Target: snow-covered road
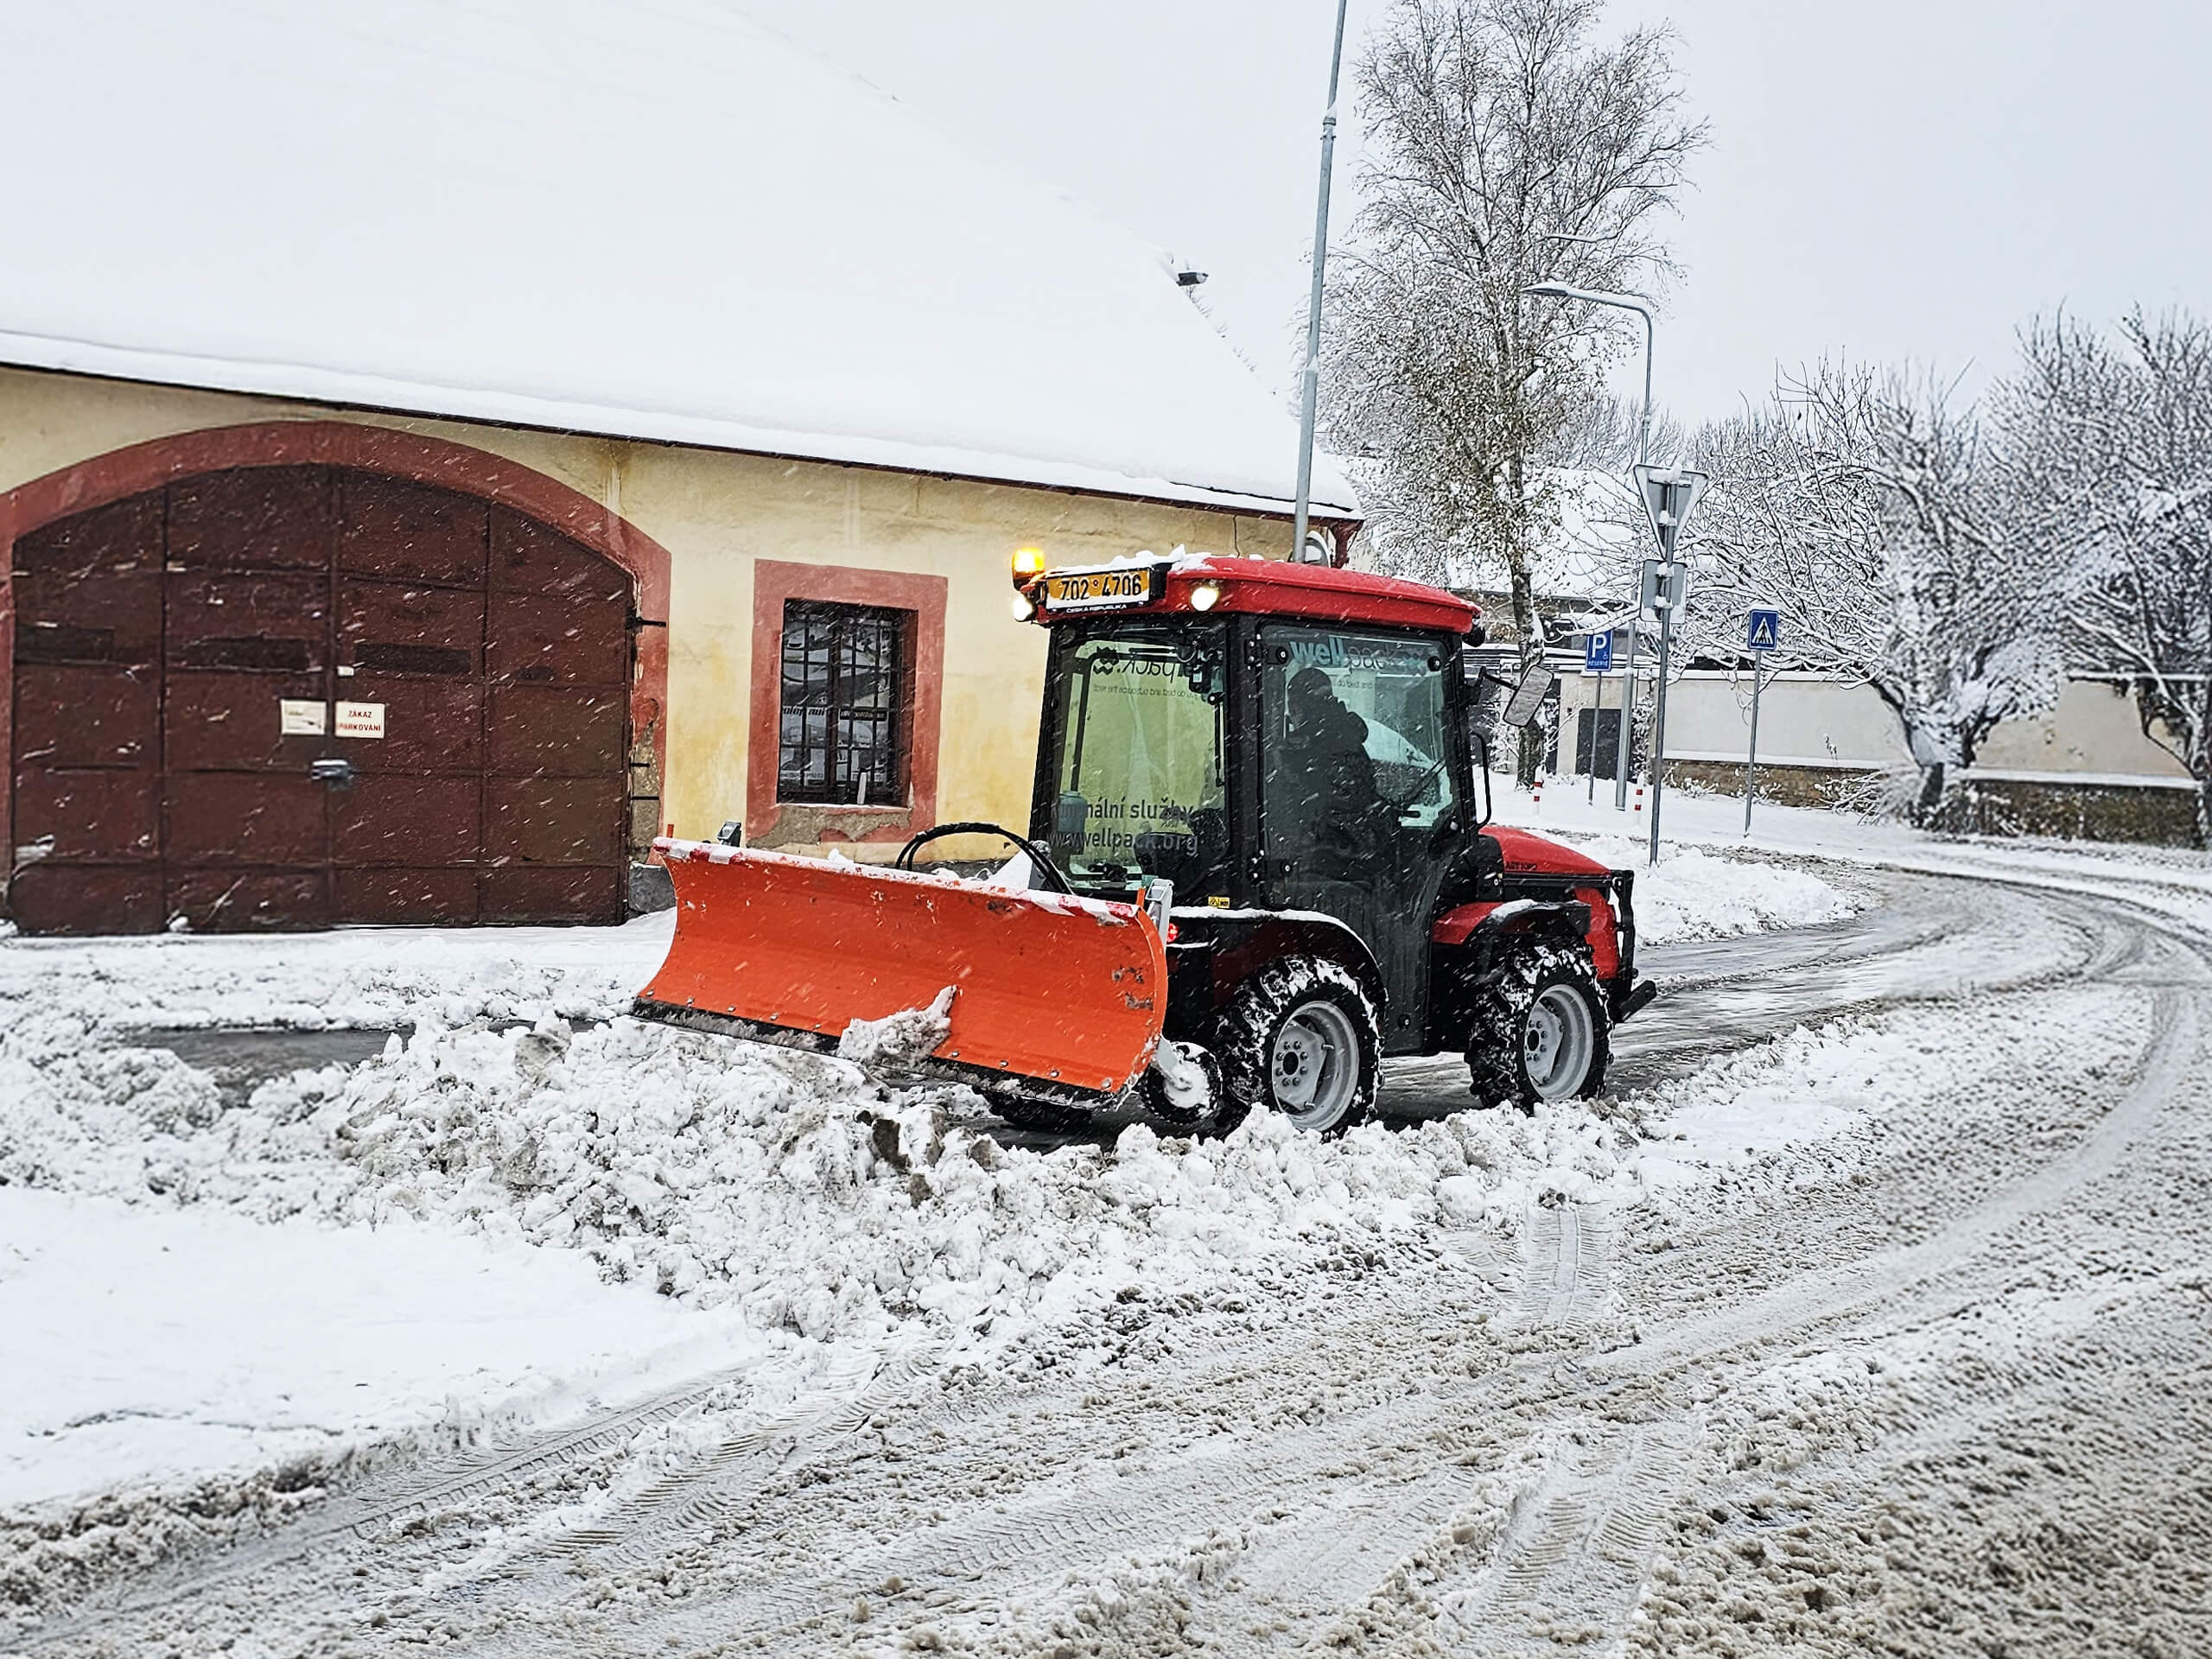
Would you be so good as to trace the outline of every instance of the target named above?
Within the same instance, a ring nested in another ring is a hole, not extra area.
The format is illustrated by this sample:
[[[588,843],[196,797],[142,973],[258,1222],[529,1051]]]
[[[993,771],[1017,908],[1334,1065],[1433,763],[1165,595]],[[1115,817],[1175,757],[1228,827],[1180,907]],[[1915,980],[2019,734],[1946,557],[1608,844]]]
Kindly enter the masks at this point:
[[[795,1395],[766,1400],[713,1376],[540,1432],[425,1459],[353,1482],[269,1536],[111,1579],[37,1622],[0,1626],[0,1644],[47,1655],[379,1653],[441,1645],[485,1654],[1366,1652],[2191,1653],[2212,1624],[2212,944],[2169,873],[1970,880],[1924,868],[1860,872],[1881,903],[1826,927],[1654,950],[1670,994],[1623,1033],[1615,1134],[1642,1148],[1581,1181],[1543,1185],[1509,1228],[1475,1218],[1337,1242],[1176,1292],[1131,1286],[991,1364],[916,1327],[857,1345]],[[1450,1070],[1414,1065],[1393,1075],[1388,1116],[1406,1122],[1459,1104]]]

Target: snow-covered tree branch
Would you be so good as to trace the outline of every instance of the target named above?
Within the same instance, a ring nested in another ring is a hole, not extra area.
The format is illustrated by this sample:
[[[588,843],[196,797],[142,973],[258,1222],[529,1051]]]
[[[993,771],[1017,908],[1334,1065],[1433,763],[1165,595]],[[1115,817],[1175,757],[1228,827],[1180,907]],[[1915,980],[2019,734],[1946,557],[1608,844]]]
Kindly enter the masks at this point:
[[[2123,320],[2117,341],[2063,315],[2034,322],[2022,334],[2022,366],[1998,395],[2008,451],[2022,498],[2035,504],[2028,532],[2050,561],[2069,561],[2075,570],[2073,668],[2121,677],[2133,690],[2145,734],[2183,764],[2198,785],[2198,834],[2212,842],[2212,328],[2184,312],[2153,319],[2138,312]]]
[[[1732,630],[1750,605],[1774,606],[1784,613],[1785,664],[1864,680],[1897,714],[1918,778],[1910,804],[1916,817],[1931,818],[1997,722],[2045,706],[2056,692],[2067,569],[2050,551],[2018,534],[2011,473],[1986,453],[1978,410],[1956,409],[1943,385],[1826,364],[1800,382],[1783,385],[1765,408],[1707,430],[1700,448],[1715,483],[1694,530],[1713,565],[1693,613],[1713,649],[1733,649]]]

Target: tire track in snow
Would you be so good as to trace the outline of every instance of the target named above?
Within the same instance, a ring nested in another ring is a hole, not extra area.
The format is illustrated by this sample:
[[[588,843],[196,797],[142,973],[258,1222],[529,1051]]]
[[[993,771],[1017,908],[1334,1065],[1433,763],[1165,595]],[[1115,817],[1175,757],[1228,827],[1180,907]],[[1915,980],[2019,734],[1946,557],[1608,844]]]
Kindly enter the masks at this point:
[[[1697,1437],[1691,1424],[1677,1421],[1625,1427],[1611,1424],[1584,1429],[1581,1443],[1558,1457],[1540,1482],[1515,1502],[1499,1547],[1464,1589],[1446,1584],[1433,1594],[1443,1615],[1431,1634],[1452,1650],[1482,1656],[1533,1653],[1614,1643],[1639,1597],[1670,1505],[1682,1487]]]
[[[2202,990],[2163,987],[2153,991],[2152,1040],[2115,1103],[2075,1144],[2057,1152],[2024,1179],[1994,1192],[1919,1242],[1882,1250],[1827,1268],[1809,1268],[1797,1277],[1708,1315],[1696,1316],[1654,1331],[1635,1346],[1591,1358],[1595,1375],[1641,1376],[1752,1342],[1770,1342],[1847,1316],[1921,1281],[1962,1269],[1974,1255],[2017,1224],[2059,1203],[2075,1191],[2112,1173],[2164,1101],[2189,1074],[2201,1050]]]
[[[601,1459],[615,1459],[642,1434],[712,1406],[728,1387],[729,1378],[721,1376],[668,1389],[634,1403],[593,1414],[582,1421],[515,1446],[440,1462],[430,1469],[363,1486],[332,1498],[315,1516],[266,1538],[237,1547],[213,1562],[188,1559],[171,1563],[107,1605],[80,1608],[73,1616],[48,1620],[23,1643],[25,1652],[52,1646],[129,1619],[140,1618],[309,1559],[374,1554],[410,1528],[480,1499]],[[724,1443],[728,1449],[791,1440],[816,1424],[860,1424],[853,1411],[887,1371],[902,1369],[901,1382],[918,1370],[907,1353],[857,1373],[858,1390],[803,1395],[800,1406]],[[511,1571],[505,1555],[485,1570]]]
[[[2059,912],[2037,894],[1878,871],[1885,879],[1889,906],[1824,928],[1654,948],[1647,969],[1662,988],[1651,1009],[1613,1034],[1614,1092],[1643,1090],[1685,1075],[1719,1055],[1755,1046],[1807,1022],[1849,1011],[1863,1014],[1972,995],[2031,989],[2096,978],[2141,936],[2134,920],[2086,906]]]
[[[623,1618],[622,1635],[641,1648],[684,1650],[692,1643],[757,1644],[847,1622],[857,1603],[876,1601],[883,1612],[963,1611],[1049,1586],[1075,1566],[1096,1563],[1102,1540],[1135,1554],[1171,1546],[1179,1538],[1216,1531],[1236,1532],[1295,1490],[1307,1488],[1341,1462],[1343,1447],[1333,1436],[1314,1436],[1316,1443],[1296,1448],[1275,1442],[1267,1460],[1203,1457],[1125,1477],[1106,1476],[994,1503],[882,1544],[863,1545],[843,1554],[837,1570],[798,1580],[723,1583],[704,1604],[664,1609]],[[483,1652],[548,1653],[548,1630],[514,1630]],[[601,1633],[573,1630],[564,1614],[560,1621],[582,1652],[600,1651]]]
[[[2030,1178],[1990,1197],[1916,1246],[1888,1252],[1715,1315],[1694,1317],[1656,1332],[1644,1344],[1591,1357],[1577,1376],[1562,1378],[1586,1405],[1624,1405],[1751,1342],[1763,1346],[1789,1339],[1920,1281],[1958,1268],[2013,1226],[2110,1172],[2192,1060],[2198,1044],[2197,975],[2182,976],[2186,988],[2156,990],[2153,1039],[2131,1067],[2120,1099],[2072,1148],[2061,1148]],[[1535,1641],[1514,1610],[1526,1600],[1518,1588],[1533,1577],[1548,1585],[1554,1577],[1605,1586],[1603,1596],[1582,1609],[1582,1637],[1604,1628],[1618,1636],[1637,1595],[1692,1442],[1679,1425],[1663,1433],[1641,1433],[1620,1467],[1580,1470],[1526,1539],[1523,1564],[1500,1582],[1505,1642]],[[1440,1390],[1433,1403],[1463,1420],[1475,1408],[1514,1414],[1550,1404],[1537,1381],[1548,1362],[1532,1361],[1471,1384]],[[1367,1563],[1398,1558],[1420,1541],[1421,1518],[1408,1514],[1361,1536],[1345,1554]],[[1328,1560],[1333,1550],[1290,1554],[1255,1577],[1263,1586]],[[2154,983],[2170,966],[2125,950]],[[1369,1446],[1376,1478],[1390,1473],[1383,1446]]]
[[[569,1555],[589,1550],[610,1561],[637,1559],[656,1525],[690,1533],[728,1529],[765,1484],[786,1463],[812,1461],[860,1431],[878,1411],[906,1395],[941,1352],[940,1344],[910,1342],[893,1351],[879,1364],[833,1381],[772,1421],[753,1426],[656,1477],[602,1514],[548,1541],[540,1549]]]
[[[1610,1262],[1616,1223],[1605,1206],[1565,1201],[1532,1205],[1524,1231],[1526,1267],[1522,1300],[1522,1314],[1534,1325],[1556,1332],[1570,1332],[1590,1325],[1604,1309],[1611,1293]]]

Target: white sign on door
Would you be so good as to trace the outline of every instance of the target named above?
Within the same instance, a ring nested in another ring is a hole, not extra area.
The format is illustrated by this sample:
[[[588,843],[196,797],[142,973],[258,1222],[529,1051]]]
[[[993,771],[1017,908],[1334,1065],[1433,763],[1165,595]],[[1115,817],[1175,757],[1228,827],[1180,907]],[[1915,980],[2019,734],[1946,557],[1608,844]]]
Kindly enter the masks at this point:
[[[385,705],[380,702],[336,702],[334,734],[341,737],[382,739],[385,735]]]
[[[319,700],[280,699],[280,734],[323,735],[326,732],[327,705]]]

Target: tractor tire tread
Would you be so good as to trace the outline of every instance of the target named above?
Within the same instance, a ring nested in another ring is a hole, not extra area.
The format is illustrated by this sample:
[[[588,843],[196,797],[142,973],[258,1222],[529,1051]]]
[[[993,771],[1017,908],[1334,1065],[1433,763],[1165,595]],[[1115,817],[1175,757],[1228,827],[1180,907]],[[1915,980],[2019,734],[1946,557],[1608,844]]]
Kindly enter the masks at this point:
[[[1353,1099],[1340,1117],[1320,1133],[1335,1136],[1365,1121],[1374,1106],[1380,1075],[1380,1018],[1360,980],[1342,963],[1319,957],[1286,957],[1266,965],[1244,982],[1217,1020],[1212,1047],[1220,1062],[1224,1080],[1222,1103],[1210,1127],[1214,1134],[1226,1134],[1243,1120],[1255,1105],[1272,1102],[1268,1070],[1275,1034],[1282,1021],[1298,1007],[1320,995],[1350,1013],[1361,1037],[1363,1051],[1359,1080]]]
[[[1583,1099],[1601,1092],[1611,1054],[1605,1004],[1586,946],[1580,940],[1540,938],[1514,949],[1468,988],[1468,1054],[1471,1095],[1484,1107],[1509,1101],[1531,1111],[1540,1097],[1528,1078],[1521,1057],[1523,1025],[1540,993],[1555,984],[1570,983],[1586,999],[1592,1016],[1593,1051],[1590,1067],[1575,1094]]]

